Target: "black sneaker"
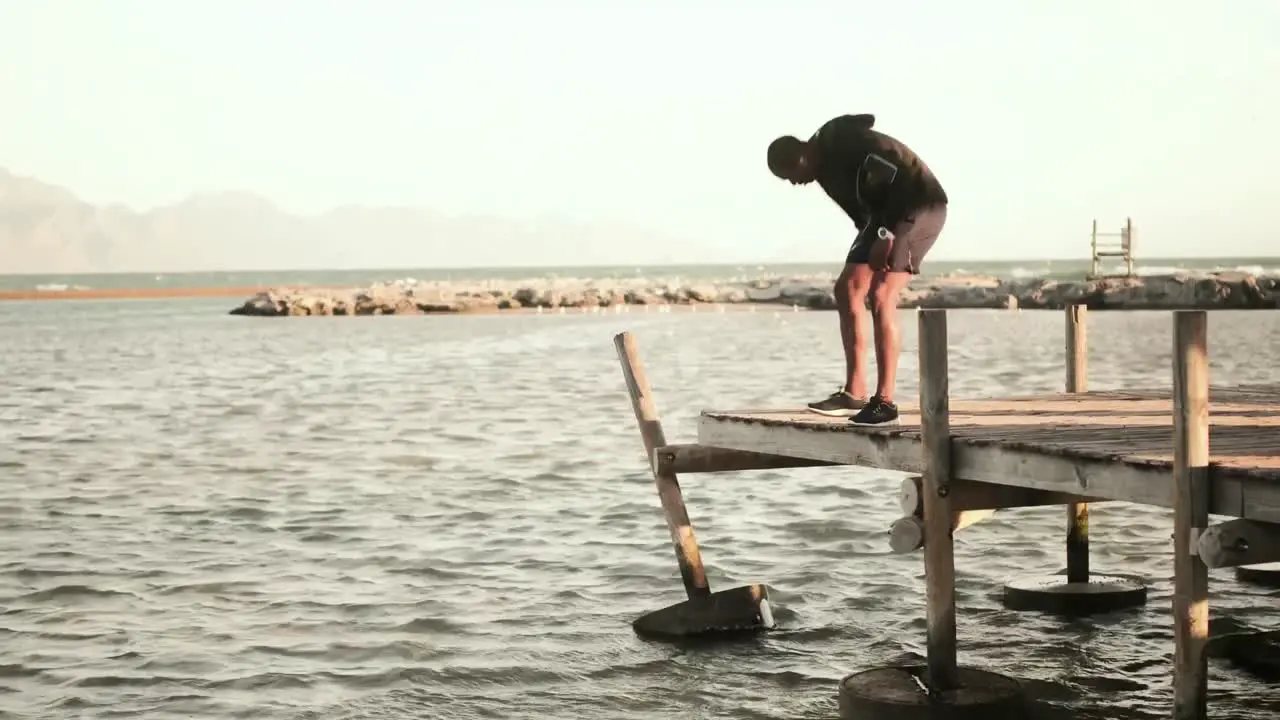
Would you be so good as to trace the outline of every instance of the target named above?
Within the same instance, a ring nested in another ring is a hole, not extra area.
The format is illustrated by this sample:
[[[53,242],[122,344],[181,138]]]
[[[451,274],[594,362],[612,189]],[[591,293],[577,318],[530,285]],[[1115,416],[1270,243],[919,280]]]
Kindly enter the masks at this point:
[[[894,426],[898,424],[899,413],[896,405],[877,396],[873,396],[860,411],[850,419],[850,423],[862,426]]]
[[[825,399],[807,404],[807,408],[811,411],[823,415],[835,417],[851,417],[866,405],[867,401],[856,398],[841,388]]]

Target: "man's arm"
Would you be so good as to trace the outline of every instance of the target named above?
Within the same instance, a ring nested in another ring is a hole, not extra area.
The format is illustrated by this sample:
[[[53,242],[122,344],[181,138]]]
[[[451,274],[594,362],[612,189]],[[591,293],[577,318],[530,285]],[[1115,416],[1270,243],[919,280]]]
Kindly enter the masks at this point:
[[[857,180],[859,184],[859,199],[869,207],[878,225],[892,227],[906,214],[901,195],[904,189],[899,181],[900,167],[893,159],[874,152],[869,152],[864,158],[857,171]]]

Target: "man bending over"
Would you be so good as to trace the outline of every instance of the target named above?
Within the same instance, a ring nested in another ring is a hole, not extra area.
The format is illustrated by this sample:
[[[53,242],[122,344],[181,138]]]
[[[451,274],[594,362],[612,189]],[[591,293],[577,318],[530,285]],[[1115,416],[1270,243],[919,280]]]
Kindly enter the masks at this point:
[[[842,388],[825,399],[808,404],[809,410],[826,415],[848,417],[858,425],[896,424],[898,416],[894,393],[900,345],[897,300],[938,236],[946,220],[948,197],[936,177],[914,152],[898,140],[872,129],[875,121],[873,114],[842,115],[827,122],[806,142],[789,135],[777,138],[768,147],[768,165],[773,174],[798,186],[816,180],[831,199],[851,218],[858,231],[834,288],[846,365],[846,379]],[[866,397],[866,339],[873,329],[878,378],[875,395]]]

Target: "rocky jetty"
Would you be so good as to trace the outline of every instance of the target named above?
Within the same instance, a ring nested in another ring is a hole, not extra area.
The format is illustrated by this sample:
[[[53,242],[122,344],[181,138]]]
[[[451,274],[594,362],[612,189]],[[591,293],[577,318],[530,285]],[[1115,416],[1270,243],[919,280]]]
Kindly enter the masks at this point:
[[[363,288],[276,288],[259,293],[232,310],[230,314],[254,316],[338,315],[382,315],[481,312],[532,308],[584,308],[620,305],[771,304],[817,309],[834,309],[833,275],[717,282],[645,281],[542,280],[506,283],[495,281],[467,285],[400,280]],[[1126,277],[1071,281],[1044,279],[1007,280],[988,276],[962,275],[916,278],[903,296],[903,307],[1060,309],[1071,304],[1083,304],[1092,309],[1243,309],[1280,308],[1280,276],[1257,276],[1236,272]]]

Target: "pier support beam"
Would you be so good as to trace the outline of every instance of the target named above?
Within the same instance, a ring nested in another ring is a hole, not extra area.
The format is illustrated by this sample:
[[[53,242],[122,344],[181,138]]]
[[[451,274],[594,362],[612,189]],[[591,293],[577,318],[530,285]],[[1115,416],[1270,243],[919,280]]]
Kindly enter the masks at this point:
[[[987,520],[1000,510],[1013,508],[1052,505],[1075,502],[1089,502],[1090,498],[1065,493],[952,479],[949,484],[949,499],[953,517],[952,530],[957,531]],[[922,477],[914,476],[903,479],[898,500],[905,516],[893,522],[889,529],[890,548],[897,553],[909,553],[924,547],[924,493]]]
[[[755,584],[712,593],[676,474],[658,461],[655,451],[668,446],[651,389],[634,336],[625,331],[615,336],[614,342],[663,511],[670,533],[687,600],[640,617],[632,623],[634,631],[643,636],[672,638],[773,628],[774,623],[766,586]]]
[[[1073,502],[1106,502],[1106,500],[1060,492],[955,479],[950,484],[951,509],[955,512],[970,510],[995,510],[1067,504]],[[905,477],[900,485],[899,502],[902,512],[907,515],[923,513],[923,496],[922,481],[919,476]]]
[[[1089,541],[1089,503],[1081,499],[1066,505],[1066,571],[1062,574],[1020,579],[1008,583],[1004,589],[1003,600],[1006,607],[1015,610],[1027,610],[1069,615],[1082,615],[1136,607],[1145,604],[1147,596],[1146,586],[1131,578],[1091,573]],[[1077,304],[1066,307],[1065,317],[1066,393],[1082,393],[1088,390],[1087,306]]]
[[[1173,341],[1174,459],[1174,583],[1173,607],[1175,650],[1173,717],[1177,720],[1206,720],[1207,708],[1208,569],[1197,553],[1199,535],[1207,529],[1210,497],[1209,476],[1209,372],[1207,352],[1207,312],[1198,311],[1175,311]]]
[[[697,444],[660,445],[654,452],[658,471],[679,474],[707,473],[831,466],[835,463],[763,453],[704,446]]]
[[[952,481],[947,322],[946,310],[928,309],[918,312],[921,429],[924,466],[922,482],[926,601],[927,660],[925,667],[880,668],[847,676],[839,684],[839,707],[842,720],[874,720],[882,718],[898,720],[934,718],[1000,720],[1025,717],[1025,703],[1017,681],[994,673],[957,666],[953,527],[956,520],[950,498]]]

